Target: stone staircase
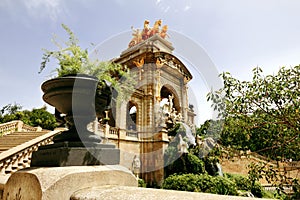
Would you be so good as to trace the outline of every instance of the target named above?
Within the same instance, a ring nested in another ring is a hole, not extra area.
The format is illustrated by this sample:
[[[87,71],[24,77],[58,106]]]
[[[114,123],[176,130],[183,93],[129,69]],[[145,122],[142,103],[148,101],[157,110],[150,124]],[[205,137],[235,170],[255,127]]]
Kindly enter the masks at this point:
[[[31,158],[32,152],[37,150],[39,146],[43,145],[52,144],[52,137],[62,132],[65,129],[57,129],[53,131],[43,130],[39,127],[32,127],[25,124],[21,121],[11,121],[11,122],[0,124],[0,199],[2,199],[2,191],[5,184],[11,174],[21,169],[25,168],[30,167]]]
[[[50,131],[39,131],[37,132],[14,132],[0,137],[0,154],[3,152],[8,150],[19,145],[43,135]]]

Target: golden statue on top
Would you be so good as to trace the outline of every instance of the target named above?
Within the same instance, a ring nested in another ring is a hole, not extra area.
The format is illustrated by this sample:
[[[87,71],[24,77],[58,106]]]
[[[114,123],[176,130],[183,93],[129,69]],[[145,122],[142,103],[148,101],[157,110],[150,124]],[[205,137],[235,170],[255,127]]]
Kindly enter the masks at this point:
[[[134,29],[132,26],[131,28],[133,31],[132,35],[133,37],[128,46],[131,47],[145,40],[146,40],[154,35],[158,35],[163,38],[169,37],[167,33],[168,27],[169,26],[165,25],[160,29],[160,28],[162,24],[162,20],[160,19],[156,21],[155,22],[152,28],[149,25],[149,21],[147,20],[144,21],[144,27],[142,31],[140,33],[139,29]]]

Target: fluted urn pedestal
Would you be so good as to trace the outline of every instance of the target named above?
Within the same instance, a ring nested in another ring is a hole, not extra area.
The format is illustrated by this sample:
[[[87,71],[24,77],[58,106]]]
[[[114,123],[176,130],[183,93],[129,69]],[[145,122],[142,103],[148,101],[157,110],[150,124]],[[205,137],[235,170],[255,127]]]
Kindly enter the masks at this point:
[[[120,151],[112,144],[101,144],[101,137],[86,129],[88,124],[95,119],[96,113],[100,113],[104,111],[106,106],[110,103],[111,97],[111,90],[105,83],[99,92],[98,85],[98,79],[92,76],[82,75],[74,75],[52,79],[47,81],[42,84],[42,89],[44,93],[43,100],[49,104],[55,107],[58,112],[65,115],[64,119],[65,119],[68,127],[68,131],[65,131],[53,138],[54,144],[39,147],[38,151],[34,152],[32,156],[31,167],[60,166],[71,166],[94,165],[112,165],[119,164],[120,158]]]

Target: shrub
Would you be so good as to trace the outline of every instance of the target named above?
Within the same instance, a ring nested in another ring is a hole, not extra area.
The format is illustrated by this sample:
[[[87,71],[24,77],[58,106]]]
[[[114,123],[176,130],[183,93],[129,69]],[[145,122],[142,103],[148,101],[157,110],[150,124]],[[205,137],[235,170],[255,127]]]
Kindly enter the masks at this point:
[[[236,184],[238,190],[250,191],[255,197],[259,197],[259,198],[263,197],[263,187],[259,184],[261,183],[255,182],[253,185],[252,182],[246,177],[241,175],[233,174],[226,174],[226,177],[231,180]]]
[[[211,176],[207,174],[184,174],[180,175],[174,174],[164,180],[162,187],[165,189],[181,190],[184,191],[201,192],[212,193],[226,195],[237,195],[237,191],[235,183],[226,178],[220,176],[216,177]]]
[[[138,179],[138,187],[147,187],[147,185],[143,179]]]
[[[166,167],[166,177],[173,174],[184,174],[191,173],[196,174],[205,173],[205,171],[204,162],[196,156],[192,154],[188,153],[189,154],[184,154],[172,163]]]

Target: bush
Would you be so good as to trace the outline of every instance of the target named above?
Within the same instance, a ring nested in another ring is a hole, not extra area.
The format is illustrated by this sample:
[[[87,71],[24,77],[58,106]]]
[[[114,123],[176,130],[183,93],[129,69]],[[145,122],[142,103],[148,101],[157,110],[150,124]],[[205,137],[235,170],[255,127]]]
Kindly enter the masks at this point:
[[[217,157],[213,156],[208,156],[203,159],[205,164],[205,169],[208,173],[209,175],[214,176],[218,175],[218,171],[217,164],[219,162]]]
[[[162,187],[165,189],[169,189],[186,191],[197,192],[202,192],[219,194],[226,195],[237,195],[237,191],[235,183],[226,178],[220,176],[216,177],[211,176],[207,174],[184,174],[180,175],[174,174],[164,180]]]
[[[185,174],[189,173],[198,174],[205,173],[205,171],[204,162],[196,156],[192,154],[188,153],[189,154],[184,154],[168,166],[165,169],[166,173],[166,177],[173,174]]]
[[[236,184],[238,190],[250,191],[255,197],[259,197],[259,198],[263,197],[263,187],[259,184],[261,183],[255,182],[253,185],[252,182],[246,177],[241,175],[233,174],[226,174],[226,177],[231,180]]]
[[[147,185],[143,179],[138,179],[138,187],[147,187]]]

